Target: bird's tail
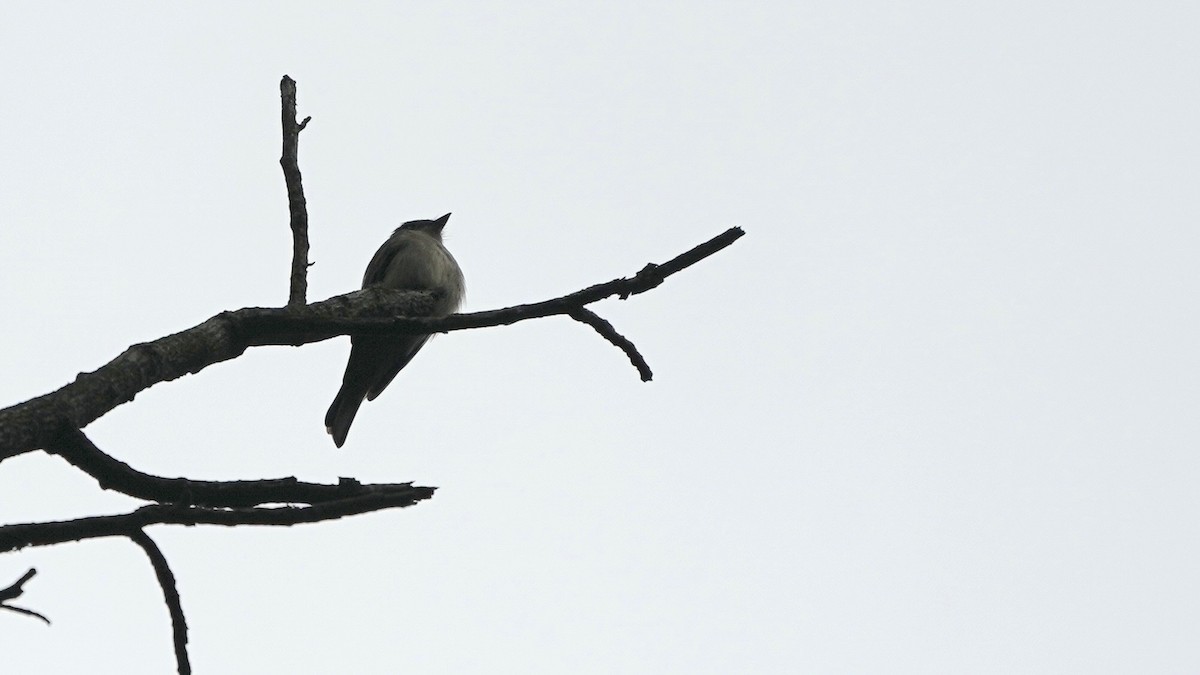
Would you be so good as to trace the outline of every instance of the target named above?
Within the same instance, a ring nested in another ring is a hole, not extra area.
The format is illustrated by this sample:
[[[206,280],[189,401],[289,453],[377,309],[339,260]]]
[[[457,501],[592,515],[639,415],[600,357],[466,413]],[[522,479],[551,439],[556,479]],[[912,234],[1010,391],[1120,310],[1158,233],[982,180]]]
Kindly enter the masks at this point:
[[[364,395],[361,391],[352,391],[348,384],[343,384],[327,412],[325,419],[326,430],[333,438],[335,444],[338,448],[342,447],[347,437],[349,429],[359,408],[363,401]]]

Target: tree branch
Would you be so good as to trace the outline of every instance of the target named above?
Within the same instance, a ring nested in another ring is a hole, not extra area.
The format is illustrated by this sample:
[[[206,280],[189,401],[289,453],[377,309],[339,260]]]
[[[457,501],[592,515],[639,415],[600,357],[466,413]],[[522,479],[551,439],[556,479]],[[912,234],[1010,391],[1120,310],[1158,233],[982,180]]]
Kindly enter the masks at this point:
[[[285,74],[280,82],[281,98],[282,148],[280,163],[284,175],[289,204],[290,226],[293,236],[293,255],[291,267],[288,307],[302,307],[306,302],[308,255],[309,250],[307,209],[298,162],[298,150],[299,132],[305,128],[311,117],[307,117],[301,122],[296,122],[296,82]]]
[[[652,381],[652,372],[648,364],[632,342],[617,332],[610,323],[587,308],[580,307],[570,312],[571,318],[591,326],[595,330],[609,342],[623,351],[637,370],[643,382]]]
[[[130,535],[133,531],[157,524],[240,526],[244,525],[287,526],[325,521],[387,509],[407,507],[432,496],[434,489],[404,485],[367,485],[372,491],[361,496],[303,507],[288,506],[235,509],[217,509],[184,505],[160,504],[147,505],[125,514],[86,517],[73,520],[15,524],[0,526],[0,553],[18,550],[31,546],[43,546],[95,538]]]
[[[196,327],[147,343],[135,344],[112,361],[92,373],[80,373],[73,382],[56,391],[0,411],[0,460],[46,446],[71,429],[81,429],[119,405],[132,400],[137,393],[155,384],[195,373],[212,364],[235,358],[252,344],[301,344],[339,335],[335,330],[313,339],[294,339],[285,333],[272,334],[273,340],[254,339],[257,320],[270,326],[270,318],[298,314],[305,317],[342,316],[355,317],[429,313],[433,301],[431,293],[360,291],[299,308],[250,308],[218,314]]]
[[[23,587],[37,572],[35,568],[30,568],[21,578],[5,589],[0,590],[0,604],[21,596],[24,592]]]
[[[139,529],[129,534],[129,538],[145,552],[151,563],[160,586],[171,618],[174,648],[179,675],[189,675],[192,671],[187,650],[187,626],[174,576],[165,557],[157,545],[144,531]]]
[[[101,451],[81,430],[71,430],[46,446],[45,451],[60,456],[74,466],[95,478],[103,489],[114,490],[135,498],[169,504],[225,508],[245,508],[268,504],[294,503],[313,504],[327,503],[375,494],[381,491],[428,491],[431,497],[433,488],[413,487],[411,483],[365,485],[350,479],[344,479],[336,485],[318,484],[302,482],[293,477],[260,480],[208,481],[183,478],[165,478],[143,473]]]
[[[6,588],[0,590],[0,609],[7,610],[41,619],[48,625],[51,623],[47,617],[35,611],[6,604],[10,600],[20,597],[24,593],[23,585],[31,579],[37,573],[35,568],[30,568],[21,578]]]
[[[661,265],[649,264],[632,277],[617,279],[550,300],[503,309],[437,318],[411,318],[430,314],[435,298],[433,292],[370,288],[297,308],[247,308],[219,314],[195,327],[151,342],[133,345],[118,357],[93,373],[81,373],[75,381],[56,391],[0,411],[0,460],[47,446],[72,429],[80,429],[152,385],[197,372],[210,365],[239,356],[248,346],[273,345],[299,345],[348,334],[408,334],[441,332],[502,325],[559,314],[569,314],[576,309],[614,295],[623,299],[655,288],[669,276],[729,246],[745,233],[736,226]]]

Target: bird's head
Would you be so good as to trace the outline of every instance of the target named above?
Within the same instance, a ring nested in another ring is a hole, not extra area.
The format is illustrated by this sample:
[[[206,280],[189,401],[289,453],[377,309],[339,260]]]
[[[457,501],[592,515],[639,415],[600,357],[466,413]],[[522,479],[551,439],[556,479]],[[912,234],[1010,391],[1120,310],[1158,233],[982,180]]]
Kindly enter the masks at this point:
[[[417,220],[406,222],[399,227],[396,231],[413,231],[422,232],[440,241],[443,228],[445,227],[451,214],[449,213],[435,220]]]

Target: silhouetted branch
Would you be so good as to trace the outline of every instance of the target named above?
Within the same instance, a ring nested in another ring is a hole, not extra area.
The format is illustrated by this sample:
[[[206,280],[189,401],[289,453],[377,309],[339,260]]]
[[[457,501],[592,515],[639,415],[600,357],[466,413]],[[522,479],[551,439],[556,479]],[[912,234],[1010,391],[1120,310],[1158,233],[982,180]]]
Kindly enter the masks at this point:
[[[141,472],[101,451],[81,430],[71,430],[47,445],[45,451],[59,456],[96,479],[102,488],[117,491],[136,498],[163,503],[225,508],[242,508],[266,504],[297,503],[310,504],[325,503],[373,494],[381,490],[406,490],[412,488],[411,483],[364,485],[348,478],[335,485],[300,482],[294,477],[257,480],[213,481],[159,477]]]
[[[0,460],[49,445],[66,432],[83,427],[150,386],[202,370],[209,365],[237,357],[252,345],[299,345],[348,334],[404,334],[440,332],[511,324],[519,321],[562,314],[612,296],[624,298],[656,288],[667,277],[727,247],[745,233],[739,228],[733,228],[661,265],[649,264],[632,277],[610,280],[555,299],[497,310],[437,318],[411,318],[429,314],[435,298],[432,292],[371,288],[295,308],[247,308],[218,314],[198,326],[152,342],[134,345],[108,364],[91,373],[81,373],[75,381],[56,391],[0,411]]]
[[[179,675],[188,675],[192,672],[187,651],[187,626],[174,576],[165,557],[155,542],[141,529],[129,534],[129,538],[144,550],[151,563],[163,593],[172,623],[173,641]]]
[[[275,317],[297,314],[309,317],[414,314],[428,313],[432,303],[431,294],[420,292],[381,292],[374,290],[359,292],[298,308],[247,308],[233,312],[223,312],[192,328],[151,342],[133,345],[112,361],[91,373],[80,373],[74,381],[56,391],[0,411],[0,460],[46,446],[70,429],[81,429],[119,405],[132,400],[137,393],[155,384],[197,372],[212,364],[235,358],[252,344],[301,344],[338,335],[336,330],[314,339],[295,340],[285,332],[273,335],[274,340],[262,341],[255,333],[255,319]]]
[[[24,608],[5,604],[10,600],[20,597],[24,593],[23,585],[31,579],[37,573],[35,568],[30,568],[21,578],[6,588],[0,590],[0,609],[11,611],[22,614],[35,617],[44,621],[47,625],[51,624],[50,620],[40,613]]]
[[[652,380],[652,372],[648,364],[632,342],[617,332],[609,322],[586,308],[579,307],[569,313],[572,318],[591,326],[602,336],[625,353],[640,375],[642,381],[646,382]]]
[[[285,74],[280,82],[281,96],[282,150],[280,161],[286,184],[289,206],[290,226],[293,236],[293,256],[291,266],[288,307],[303,306],[306,302],[308,255],[309,250],[307,210],[298,161],[298,143],[300,131],[305,128],[311,117],[307,117],[301,122],[296,122],[296,82]]]
[[[289,506],[229,509],[218,509],[185,505],[157,504],[147,505],[125,514],[87,517],[66,521],[15,524],[0,526],[0,553],[17,550],[30,546],[42,546],[109,536],[128,536],[136,530],[157,524],[237,526],[242,525],[287,526],[331,520],[385,509],[407,507],[432,496],[435,488],[400,485],[363,485],[369,492],[361,496],[302,507]]]
[[[30,568],[22,577],[8,587],[0,590],[0,603],[19,597],[24,593],[23,585],[31,579],[37,572],[35,568]]]

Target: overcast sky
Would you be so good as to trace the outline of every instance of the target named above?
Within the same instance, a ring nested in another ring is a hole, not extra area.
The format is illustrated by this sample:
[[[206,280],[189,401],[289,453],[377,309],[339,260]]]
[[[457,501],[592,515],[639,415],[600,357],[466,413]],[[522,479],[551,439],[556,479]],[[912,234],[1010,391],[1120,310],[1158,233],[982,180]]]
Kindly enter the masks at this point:
[[[290,529],[152,528],[179,581],[196,673],[1194,673],[1200,671],[1199,323],[1200,163],[1198,11],[1188,2],[802,2],[777,3],[145,3],[4,3],[0,33],[0,407],[54,390],[138,343],[190,327],[223,310],[285,303],[291,243],[279,156],[279,77],[298,80],[301,116],[313,116],[299,148],[311,222],[310,301],[354,290],[373,251],[401,221],[453,212],[445,239],[467,275],[467,312],[547,299],[660,262],[736,224],[747,237],[648,294],[593,306],[641,348],[656,375],[642,384],[622,353],[565,317],[438,337],[356,421],[345,448],[336,451],[321,424],[350,350],[347,338],[296,348],[264,348],[144,392],[86,429],[101,448],[147,473],[197,478],[411,481],[441,489],[417,507]],[[5,672],[162,674],[174,669],[168,615],[144,553],[114,538],[0,555],[0,587],[37,567],[21,604],[49,615],[54,626],[0,611]],[[0,464],[0,523],[123,512],[137,507],[49,456],[36,452]]]

